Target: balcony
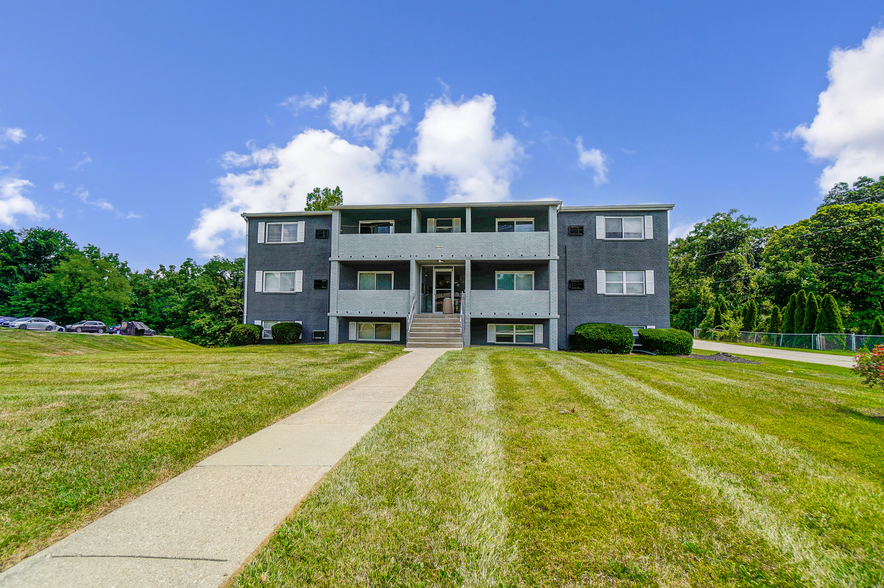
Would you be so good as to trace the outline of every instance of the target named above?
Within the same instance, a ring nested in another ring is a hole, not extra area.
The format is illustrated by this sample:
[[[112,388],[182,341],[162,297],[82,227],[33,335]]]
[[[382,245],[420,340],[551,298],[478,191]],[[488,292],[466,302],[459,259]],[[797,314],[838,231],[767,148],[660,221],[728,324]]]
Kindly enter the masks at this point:
[[[472,290],[469,295],[469,312],[471,317],[478,318],[486,317],[491,318],[520,318],[547,317],[557,312],[550,313],[550,308],[557,309],[555,305],[551,306],[550,299],[550,292],[546,290],[516,291]]]
[[[557,254],[550,251],[550,236],[548,232],[513,233],[476,232],[472,233],[414,233],[380,234],[342,234],[337,236],[338,242],[337,259],[342,260],[381,260],[414,259],[421,260],[444,259],[503,259],[507,260],[549,258]]]
[[[337,295],[337,316],[366,316],[389,317],[406,317],[410,309],[409,290],[338,290]]]

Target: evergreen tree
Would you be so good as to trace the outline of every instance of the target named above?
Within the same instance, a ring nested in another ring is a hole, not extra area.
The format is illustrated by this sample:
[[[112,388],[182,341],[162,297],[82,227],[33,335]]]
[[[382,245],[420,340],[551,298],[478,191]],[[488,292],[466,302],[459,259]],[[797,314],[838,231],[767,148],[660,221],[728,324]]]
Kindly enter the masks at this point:
[[[720,328],[723,323],[723,313],[721,307],[717,305],[715,305],[712,310],[713,312],[713,323],[712,328]]]
[[[758,308],[756,303],[754,300],[750,300],[743,308],[742,323],[742,331],[754,331],[756,328],[758,320]]]
[[[843,332],[843,324],[841,319],[840,312],[837,302],[831,294],[827,294],[823,299],[817,319],[814,331],[817,333],[839,333]]]
[[[794,324],[795,309],[797,302],[797,294],[793,293],[790,297],[789,301],[783,312],[781,332],[786,333],[794,333],[795,331]]]
[[[875,318],[873,323],[869,335],[884,335],[884,316],[880,315]]]
[[[794,318],[794,333],[803,333],[803,331],[807,306],[807,293],[802,289],[798,294],[796,300]]]
[[[769,325],[768,330],[772,333],[777,333],[781,332],[782,320],[779,307],[778,308],[775,304],[772,309],[769,321]]]
[[[820,309],[819,308],[819,303],[815,295],[812,291],[808,297],[805,313],[805,317],[803,325],[803,333],[815,333],[820,332],[815,330],[816,324]]]

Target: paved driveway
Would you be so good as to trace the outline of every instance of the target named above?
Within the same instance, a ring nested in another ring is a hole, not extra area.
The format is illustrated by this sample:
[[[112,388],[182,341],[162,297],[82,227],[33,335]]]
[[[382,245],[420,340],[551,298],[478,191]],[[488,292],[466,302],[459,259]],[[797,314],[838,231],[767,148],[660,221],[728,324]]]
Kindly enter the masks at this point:
[[[775,348],[763,348],[700,340],[695,339],[693,345],[694,349],[705,350],[757,357],[786,360],[851,368],[854,364],[853,357],[838,355],[818,353],[812,353]]]

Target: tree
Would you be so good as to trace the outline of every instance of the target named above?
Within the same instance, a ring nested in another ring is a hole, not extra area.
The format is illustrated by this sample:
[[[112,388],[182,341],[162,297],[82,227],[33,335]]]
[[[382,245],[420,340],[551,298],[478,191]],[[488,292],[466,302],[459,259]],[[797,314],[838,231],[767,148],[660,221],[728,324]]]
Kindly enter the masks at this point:
[[[861,176],[854,184],[852,188],[845,182],[838,183],[828,192],[818,210],[826,206],[856,203],[864,201],[869,202],[884,202],[884,176],[879,177],[878,182],[869,177]]]
[[[782,333],[795,333],[795,308],[797,304],[797,294],[793,293],[789,299],[788,303],[783,312],[782,325]]]
[[[326,187],[321,190],[318,186],[311,192],[307,193],[307,202],[305,207],[305,211],[328,211],[330,206],[339,205],[343,205],[343,193],[338,185],[333,191]]]
[[[33,283],[51,271],[60,263],[78,251],[77,246],[66,233],[58,230],[36,227],[16,232],[12,230],[0,232],[0,313],[9,312],[11,298],[15,295],[20,284],[25,283]]]
[[[99,320],[111,325],[120,320],[131,305],[129,294],[131,289],[127,280],[113,260],[101,256],[100,251],[95,248],[91,251],[93,258],[77,252],[68,259],[59,263],[53,270],[34,282],[20,284],[17,292],[10,302],[17,315],[45,316],[61,324],[84,320]]]
[[[869,335],[884,335],[884,316],[879,315],[875,319],[869,331]]]
[[[779,307],[778,308],[775,304],[772,308],[770,317],[769,322],[768,331],[772,333],[777,333],[781,332],[782,324],[782,319]]]
[[[803,333],[805,318],[807,307],[807,293],[802,289],[798,294],[796,300],[794,316],[794,333]]]
[[[843,327],[840,310],[838,306],[837,302],[831,294],[827,294],[822,300],[822,303],[815,327],[814,332],[819,333],[843,333]]]
[[[805,309],[805,313],[802,333],[816,333],[815,327],[819,313],[819,304],[816,296],[812,291],[807,298],[807,303]]]
[[[719,295],[714,307],[713,322],[713,328],[719,328],[723,326],[727,312],[727,306],[723,297]]]
[[[758,321],[758,308],[756,303],[754,300],[750,300],[743,308],[742,321],[741,327],[743,331],[754,331]]]

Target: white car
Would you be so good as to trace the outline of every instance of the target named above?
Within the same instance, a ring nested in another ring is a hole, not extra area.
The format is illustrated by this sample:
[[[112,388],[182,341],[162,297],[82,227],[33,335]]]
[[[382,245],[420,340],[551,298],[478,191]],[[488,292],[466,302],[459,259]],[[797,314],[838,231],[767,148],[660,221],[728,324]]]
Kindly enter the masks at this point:
[[[40,317],[27,317],[16,320],[10,323],[10,327],[13,328],[43,331],[54,331],[63,332],[65,328],[48,319]]]

